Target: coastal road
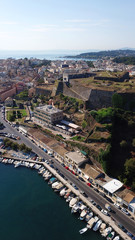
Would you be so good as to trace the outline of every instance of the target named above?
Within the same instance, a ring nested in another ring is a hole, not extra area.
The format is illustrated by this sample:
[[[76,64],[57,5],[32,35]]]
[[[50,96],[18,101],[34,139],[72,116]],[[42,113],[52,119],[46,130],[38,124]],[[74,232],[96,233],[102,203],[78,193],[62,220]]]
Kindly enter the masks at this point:
[[[67,178],[69,182],[74,183],[80,190],[85,192],[88,196],[88,198],[92,199],[103,208],[104,208],[106,203],[108,203],[108,201],[104,198],[101,196],[90,187],[86,185],[87,184],[83,182],[77,178],[70,172],[61,165],[57,160],[53,159],[52,159],[54,162],[54,167],[59,169],[62,174]],[[2,115],[0,112],[0,122],[2,122],[3,123],[5,127],[4,132],[13,133],[14,135],[18,135],[20,138],[21,139],[17,142],[20,143],[24,143],[29,147],[38,155],[45,159],[49,160],[51,158],[45,152],[36,145],[29,139],[23,135],[14,128],[7,122],[3,119],[2,120]],[[117,223],[121,223],[128,231],[135,235],[135,222],[119,210],[109,203],[109,206],[110,204],[113,211],[114,209],[115,213],[111,213],[111,215],[115,220]]]

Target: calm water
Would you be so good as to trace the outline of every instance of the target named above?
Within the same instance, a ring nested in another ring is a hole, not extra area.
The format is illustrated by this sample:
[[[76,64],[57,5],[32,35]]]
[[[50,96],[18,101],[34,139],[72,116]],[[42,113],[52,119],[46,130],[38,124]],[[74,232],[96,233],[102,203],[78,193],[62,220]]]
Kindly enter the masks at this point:
[[[70,56],[79,54],[83,52],[77,51],[63,51],[59,52],[55,51],[4,51],[0,50],[0,59],[6,59],[11,57],[12,58],[18,59],[28,57],[26,58],[31,58],[31,57],[39,59],[57,60],[83,60],[81,59],[75,58],[71,58],[71,59],[66,57],[66,56]],[[95,61],[95,59],[91,59],[91,61]],[[89,60],[87,59],[82,59],[85,60]]]
[[[0,162],[0,239],[3,240],[45,240],[86,240],[90,239],[95,240],[99,240],[103,239],[98,232],[97,234],[91,230],[83,235],[80,235],[78,231],[86,225],[85,223],[78,220],[77,216],[71,214],[70,210],[67,203],[59,195],[54,192],[51,188],[36,171],[24,168],[17,168],[17,169],[10,165],[4,165]]]

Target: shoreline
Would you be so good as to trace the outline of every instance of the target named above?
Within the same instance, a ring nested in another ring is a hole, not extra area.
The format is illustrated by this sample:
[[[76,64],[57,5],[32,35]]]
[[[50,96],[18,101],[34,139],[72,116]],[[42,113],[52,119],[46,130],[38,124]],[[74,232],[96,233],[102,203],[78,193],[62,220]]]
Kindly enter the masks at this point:
[[[43,162],[39,162],[39,161],[19,159],[19,161],[28,162],[40,165],[47,169],[50,172],[61,182],[68,188],[77,196],[78,196],[80,200],[82,200],[84,204],[91,209],[92,209],[93,212],[106,223],[114,229],[116,233],[120,235],[120,237],[124,240],[131,240],[131,238],[126,235],[121,229],[116,226],[115,221],[113,221],[110,217],[106,216],[99,210],[94,206],[93,206],[91,202],[89,202],[87,198],[86,198],[81,194],[79,190],[74,189],[72,185],[59,175],[56,170],[50,167],[47,163]],[[12,160],[17,161],[17,159],[13,158],[5,158],[8,159],[14,159]],[[38,170],[37,168],[36,170]]]

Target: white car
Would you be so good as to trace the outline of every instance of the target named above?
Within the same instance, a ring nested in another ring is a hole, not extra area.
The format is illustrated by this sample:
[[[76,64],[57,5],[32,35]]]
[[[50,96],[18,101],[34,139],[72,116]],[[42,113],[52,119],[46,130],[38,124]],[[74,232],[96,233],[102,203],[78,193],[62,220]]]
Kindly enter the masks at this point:
[[[120,209],[120,205],[118,203],[114,203],[114,206],[119,209]]]
[[[125,208],[121,208],[121,211],[127,215],[131,215],[130,214]]]
[[[103,209],[101,211],[104,215],[108,216],[108,211]]]

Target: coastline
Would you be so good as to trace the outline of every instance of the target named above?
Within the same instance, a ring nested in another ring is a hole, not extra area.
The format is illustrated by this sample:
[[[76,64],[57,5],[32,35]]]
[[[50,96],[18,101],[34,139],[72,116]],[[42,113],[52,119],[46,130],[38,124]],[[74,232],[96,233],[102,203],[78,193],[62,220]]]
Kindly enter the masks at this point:
[[[44,166],[46,170],[47,168],[53,175],[54,176],[68,188],[77,196],[78,196],[81,201],[88,207],[101,219],[107,224],[111,226],[115,231],[118,234],[125,240],[125,239],[130,240],[130,239],[121,229],[116,226],[114,221],[109,217],[106,216],[99,211],[96,207],[92,205],[92,203],[88,201],[88,199],[83,196],[79,191],[79,190],[74,189],[72,185],[60,176],[56,171],[56,170],[49,166],[47,163],[43,162],[36,161],[32,160],[26,160],[22,159],[22,161],[28,162]]]

